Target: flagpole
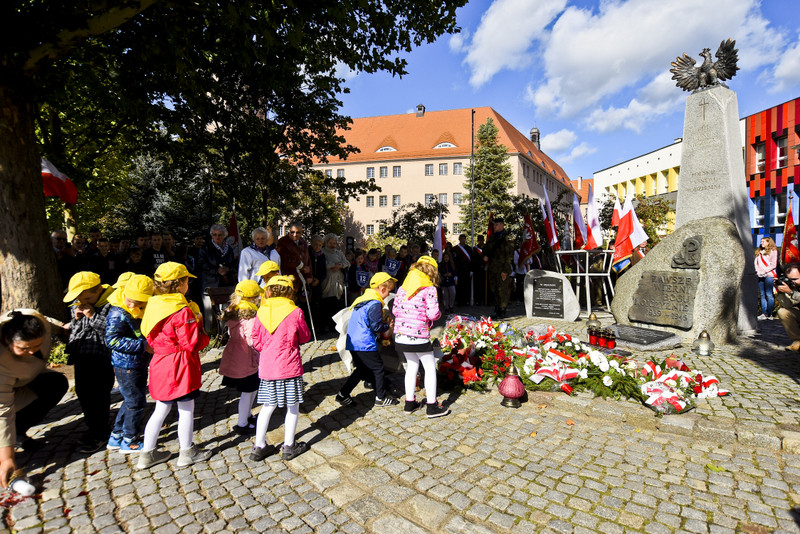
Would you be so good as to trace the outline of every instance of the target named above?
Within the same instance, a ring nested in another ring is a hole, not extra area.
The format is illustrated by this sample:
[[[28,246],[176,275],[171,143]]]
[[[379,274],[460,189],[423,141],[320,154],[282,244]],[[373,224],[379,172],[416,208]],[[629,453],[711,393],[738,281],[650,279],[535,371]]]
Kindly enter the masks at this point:
[[[471,144],[470,167],[470,172],[471,204],[470,208],[471,226],[471,247],[474,255],[475,240],[474,207],[475,200],[474,194],[474,140],[475,136],[474,132],[475,110],[471,109]],[[470,307],[474,306],[474,276],[471,270],[470,283]]]

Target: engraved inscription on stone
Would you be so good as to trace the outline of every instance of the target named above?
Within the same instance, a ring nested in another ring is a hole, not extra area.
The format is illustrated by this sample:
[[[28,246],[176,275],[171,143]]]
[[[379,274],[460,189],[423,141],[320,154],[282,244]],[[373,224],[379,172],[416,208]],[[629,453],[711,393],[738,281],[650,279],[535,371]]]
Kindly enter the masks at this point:
[[[535,280],[533,290],[532,309],[531,316],[551,318],[564,318],[564,310],[563,283],[561,279],[552,277],[540,277]]]
[[[616,330],[616,334],[618,341],[626,341],[634,343],[638,345],[649,345],[654,344],[676,336],[669,332],[661,331],[633,326],[615,324],[611,326]]]
[[[702,249],[702,236],[692,236],[683,242],[681,250],[672,257],[671,267],[675,268],[690,269],[699,269]]]
[[[688,329],[693,325],[694,302],[699,279],[699,272],[692,270],[683,272],[663,271],[650,271],[644,273],[632,298],[632,305],[629,310],[628,314],[629,320]]]

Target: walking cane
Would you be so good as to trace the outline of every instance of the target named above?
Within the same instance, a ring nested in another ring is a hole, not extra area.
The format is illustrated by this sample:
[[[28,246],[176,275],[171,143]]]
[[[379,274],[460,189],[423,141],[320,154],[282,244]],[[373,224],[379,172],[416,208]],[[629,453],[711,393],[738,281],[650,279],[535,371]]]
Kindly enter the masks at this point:
[[[296,270],[302,284],[306,299],[308,310],[308,315],[315,343],[317,340],[317,338],[314,325],[312,312],[308,293],[306,284],[305,277],[301,272],[303,266],[302,262],[297,266]]]

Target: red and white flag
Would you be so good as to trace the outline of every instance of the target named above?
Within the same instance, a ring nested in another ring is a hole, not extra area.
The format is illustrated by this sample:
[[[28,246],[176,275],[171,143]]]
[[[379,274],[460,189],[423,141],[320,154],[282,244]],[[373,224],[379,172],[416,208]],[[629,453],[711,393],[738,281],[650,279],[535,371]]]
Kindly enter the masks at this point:
[[[619,226],[621,217],[622,216],[623,208],[620,206],[619,199],[615,194],[615,200],[612,217],[612,227],[616,227]]]
[[[63,201],[68,204],[76,204],[78,192],[76,186],[67,176],[62,173],[50,162],[42,157],[41,162],[41,171],[42,175],[44,196],[57,196]]]
[[[227,242],[229,246],[233,249],[234,256],[238,258],[240,254],[242,249],[242,245],[239,233],[238,225],[235,214],[235,211],[233,211],[231,217],[228,228],[228,233]]]
[[[781,251],[781,262],[783,265],[795,262],[800,261],[800,252],[798,249],[798,243],[797,232],[794,221],[792,210],[792,202],[789,201],[786,216]]]
[[[648,236],[639,222],[632,205],[632,195],[628,194],[620,218],[619,227],[616,238],[613,258],[612,263],[616,264],[629,259],[635,249],[648,240]]]
[[[555,229],[555,225],[551,206],[548,195],[545,187],[544,192],[545,202],[542,206],[543,215],[548,244],[553,251],[559,250],[560,246],[558,241],[558,237]]]
[[[588,193],[587,217],[588,221],[587,232],[587,240],[584,249],[589,250],[601,247],[603,242],[602,233],[597,206],[594,195],[592,186],[590,183]]]
[[[573,233],[574,249],[583,249],[587,241],[587,230],[580,207],[580,203],[576,194],[573,194],[573,225],[574,229]]]
[[[524,220],[523,233],[523,240],[520,249],[520,255],[522,259],[526,259],[540,250],[540,246],[537,239],[536,234],[533,229],[530,214],[526,213]]]
[[[443,219],[442,214],[440,211],[435,232],[433,238],[433,249],[438,251],[437,261],[441,261],[443,254],[443,246],[446,241],[443,226]]]

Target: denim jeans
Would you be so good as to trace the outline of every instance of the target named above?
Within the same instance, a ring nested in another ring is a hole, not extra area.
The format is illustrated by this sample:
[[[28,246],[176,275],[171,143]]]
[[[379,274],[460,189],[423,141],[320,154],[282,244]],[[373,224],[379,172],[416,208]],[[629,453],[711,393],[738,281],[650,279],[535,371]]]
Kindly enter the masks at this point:
[[[773,283],[773,277],[767,276],[762,278],[758,277],[758,282],[762,314],[767,316],[771,316],[774,308]]]
[[[136,369],[126,369],[114,367],[114,371],[120,391],[123,397],[123,401],[116,418],[113,431],[114,435],[121,435],[127,440],[133,440],[139,435],[141,422],[146,403],[148,368]]]

